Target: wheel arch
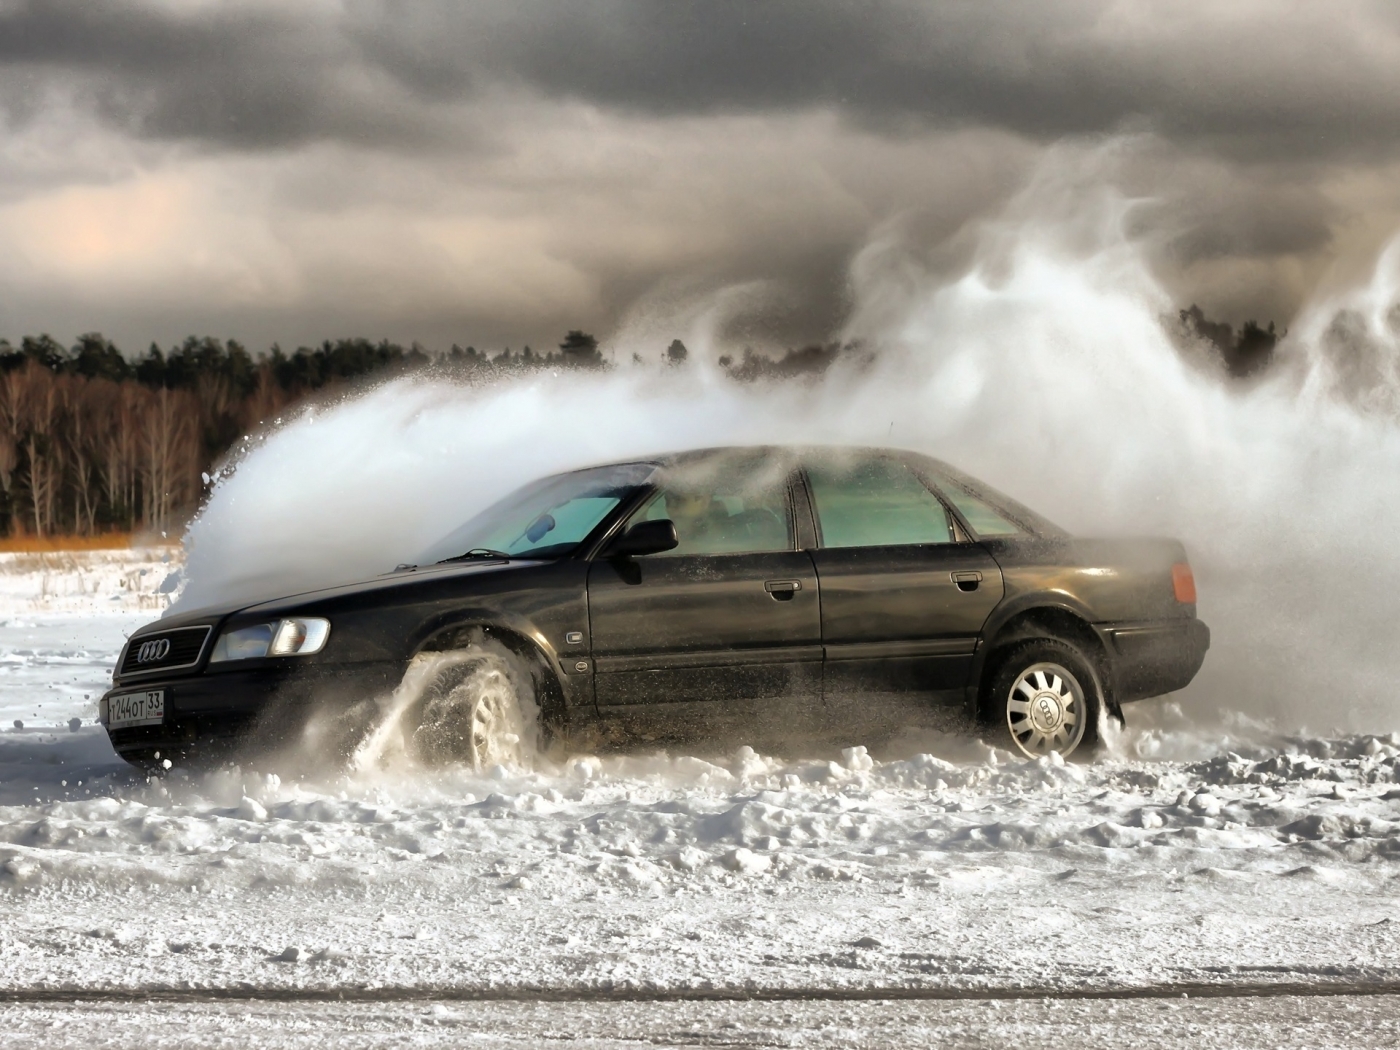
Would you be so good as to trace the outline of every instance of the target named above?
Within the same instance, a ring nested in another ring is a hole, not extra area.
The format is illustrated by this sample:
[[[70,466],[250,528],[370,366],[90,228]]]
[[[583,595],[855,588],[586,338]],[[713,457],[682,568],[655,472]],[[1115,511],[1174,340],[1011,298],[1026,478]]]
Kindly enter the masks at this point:
[[[974,714],[981,715],[988,700],[986,693],[1007,651],[1020,642],[1048,637],[1073,644],[1089,660],[1098,676],[1103,702],[1109,714],[1121,721],[1122,715],[1114,694],[1110,656],[1102,640],[1082,611],[1065,603],[1046,602],[1025,606],[1001,620],[984,638],[975,662],[973,682],[969,698]]]
[[[556,654],[544,639],[527,624],[502,620],[494,617],[476,616],[436,626],[414,649],[411,655],[426,652],[438,652],[463,648],[482,637],[499,643],[534,668],[540,694],[536,699],[542,714],[547,720],[559,723],[565,718],[568,705]]]

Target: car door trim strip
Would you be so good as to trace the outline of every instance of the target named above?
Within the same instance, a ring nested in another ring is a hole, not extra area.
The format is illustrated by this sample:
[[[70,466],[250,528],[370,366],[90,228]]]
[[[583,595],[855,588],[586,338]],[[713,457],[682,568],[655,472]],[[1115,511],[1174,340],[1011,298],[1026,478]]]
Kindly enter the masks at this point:
[[[932,656],[969,656],[975,651],[977,640],[972,637],[832,644],[825,645],[825,656],[828,661],[862,660]]]
[[[746,650],[733,649],[599,657],[595,658],[595,671],[599,673],[639,671],[763,664],[780,664],[821,661],[823,655],[821,646],[816,644],[802,646],[768,647]]]

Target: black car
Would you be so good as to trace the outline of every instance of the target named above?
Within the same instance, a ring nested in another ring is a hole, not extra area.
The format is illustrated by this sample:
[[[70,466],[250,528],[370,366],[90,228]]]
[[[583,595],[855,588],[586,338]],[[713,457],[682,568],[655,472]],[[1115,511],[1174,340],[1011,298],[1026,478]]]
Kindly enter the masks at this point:
[[[534,736],[566,746],[717,740],[731,732],[775,746],[806,738],[856,740],[928,719],[976,715],[1005,746],[1031,756],[1088,749],[1103,717],[1121,717],[1120,704],[1183,688],[1199,670],[1209,643],[1183,546],[1172,539],[1077,540],[1019,503],[936,460],[910,452],[880,449],[763,447],[701,450],[579,470],[535,481],[479,514],[411,564],[372,580],[235,608],[210,608],[170,615],[135,632],[124,650],[100,714],[117,752],[134,764],[156,766],[215,754],[230,743],[346,748],[389,733],[420,754],[483,763],[511,757]]]

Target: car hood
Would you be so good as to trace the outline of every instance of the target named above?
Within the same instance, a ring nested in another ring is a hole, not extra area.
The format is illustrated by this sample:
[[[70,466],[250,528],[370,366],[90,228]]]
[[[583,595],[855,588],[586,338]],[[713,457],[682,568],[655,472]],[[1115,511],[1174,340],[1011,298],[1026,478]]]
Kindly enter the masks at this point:
[[[309,604],[331,601],[339,597],[395,589],[445,577],[464,577],[493,575],[539,565],[536,560],[513,560],[508,562],[454,563],[390,572],[369,579],[272,598],[250,604],[246,601],[235,603],[205,605],[197,609],[183,610],[142,627],[137,633],[143,635],[191,625],[216,623],[235,613],[278,615],[299,609]]]

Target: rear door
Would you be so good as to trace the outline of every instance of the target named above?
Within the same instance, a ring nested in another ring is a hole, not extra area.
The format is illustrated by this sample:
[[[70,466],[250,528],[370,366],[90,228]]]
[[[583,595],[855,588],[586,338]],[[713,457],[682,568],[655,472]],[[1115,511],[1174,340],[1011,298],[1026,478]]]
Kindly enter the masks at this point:
[[[822,651],[820,609],[816,573],[809,553],[796,548],[790,470],[750,454],[703,467],[671,472],[629,521],[671,519],[681,542],[674,551],[624,560],[597,559],[590,567],[588,589],[597,704],[602,708],[640,718],[649,714],[705,719],[712,715],[727,720],[765,716],[777,702],[819,700]],[[670,705],[689,705],[695,710],[683,715]]]
[[[805,478],[820,536],[814,555],[822,596],[822,635],[826,658],[824,693],[835,714],[852,704],[857,713],[887,701],[923,703],[961,701],[982,626],[1004,593],[998,564],[981,546],[962,537],[949,510],[910,467],[894,455],[862,453],[808,464]]]

